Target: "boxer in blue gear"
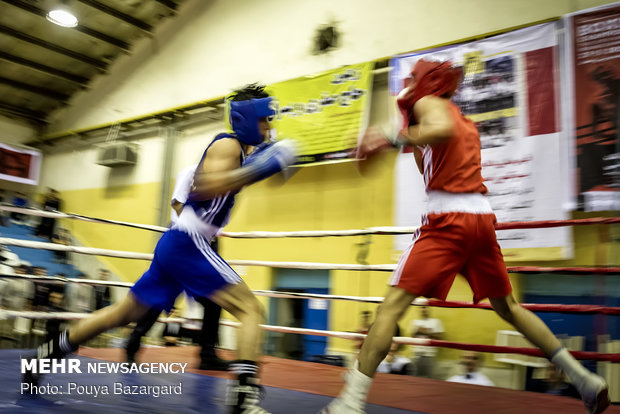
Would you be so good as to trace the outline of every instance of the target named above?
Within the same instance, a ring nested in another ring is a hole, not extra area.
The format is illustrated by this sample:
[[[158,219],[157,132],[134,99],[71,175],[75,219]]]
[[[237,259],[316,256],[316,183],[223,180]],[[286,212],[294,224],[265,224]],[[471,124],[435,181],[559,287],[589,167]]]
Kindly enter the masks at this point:
[[[257,361],[261,330],[259,325],[263,320],[263,310],[261,304],[233,269],[210,247],[209,242],[228,221],[235,197],[242,187],[271,176],[295,162],[294,146],[285,141],[266,146],[245,162],[245,154],[249,152],[249,147],[260,145],[270,136],[270,118],[274,113],[269,104],[271,99],[262,87],[254,84],[237,91],[230,97],[232,133],[219,133],[206,148],[196,170],[192,189],[176,224],[163,234],[156,247],[150,268],[136,283],[123,300],[92,314],[38,349],[37,358],[61,358],[76,350],[79,345],[107,330],[136,321],[150,309],[170,310],[182,290],[198,299],[207,297],[233,315],[242,323],[237,333],[237,360],[230,365],[237,378],[229,384],[228,403],[232,414],[268,412],[258,406],[260,393],[257,375],[258,370]],[[29,372],[24,375],[24,382],[38,383],[37,375]]]

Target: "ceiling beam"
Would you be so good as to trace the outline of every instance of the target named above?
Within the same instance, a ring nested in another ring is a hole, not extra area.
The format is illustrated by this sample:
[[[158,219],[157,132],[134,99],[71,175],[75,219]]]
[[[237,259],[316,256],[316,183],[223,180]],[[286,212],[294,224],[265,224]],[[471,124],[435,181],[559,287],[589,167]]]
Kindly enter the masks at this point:
[[[0,59],[23,66],[29,67],[43,73],[51,75],[77,84],[83,86],[87,86],[89,79],[85,77],[77,75],[55,68],[36,62],[0,51]]]
[[[70,96],[66,94],[53,90],[39,87],[21,82],[2,77],[0,77],[0,84],[4,84],[14,88],[20,89],[53,99],[60,102],[64,103],[68,100]]]
[[[0,112],[16,116],[30,120],[42,124],[47,124],[46,118],[46,114],[42,112],[30,110],[23,108],[17,107],[13,105],[0,101]]]
[[[34,37],[6,26],[0,24],[0,32],[27,42],[64,55],[98,68],[104,72],[108,65],[106,62],[99,60],[93,58],[85,55]]]
[[[176,13],[177,9],[178,6],[174,1],[170,0],[155,0],[159,3],[165,6]]]
[[[102,41],[108,43],[121,49],[124,51],[128,52],[130,48],[130,44],[117,38],[110,36],[106,34],[84,26],[80,24],[73,29]]]
[[[128,51],[130,47],[128,43],[114,37],[79,24],[73,29],[110,44],[122,49]],[[47,16],[47,11],[39,8],[30,3],[20,0],[2,0],[4,2],[44,18]]]
[[[130,15],[124,13],[114,8],[107,5],[101,3],[95,0],[77,0],[80,2],[105,13],[129,24],[146,32],[150,34],[152,30],[152,26],[145,22],[141,20],[137,19]]]

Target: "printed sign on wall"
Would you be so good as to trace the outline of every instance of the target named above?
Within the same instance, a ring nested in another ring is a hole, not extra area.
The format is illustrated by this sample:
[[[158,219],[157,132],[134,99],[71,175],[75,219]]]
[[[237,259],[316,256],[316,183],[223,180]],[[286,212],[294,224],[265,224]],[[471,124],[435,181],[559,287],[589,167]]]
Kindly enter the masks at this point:
[[[277,114],[273,124],[276,128],[277,138],[293,138],[301,145],[298,165],[329,161],[344,160],[353,158],[359,135],[367,125],[374,63],[369,62],[361,64],[348,66],[313,76],[308,76],[270,85],[267,90],[274,98],[274,103]]]

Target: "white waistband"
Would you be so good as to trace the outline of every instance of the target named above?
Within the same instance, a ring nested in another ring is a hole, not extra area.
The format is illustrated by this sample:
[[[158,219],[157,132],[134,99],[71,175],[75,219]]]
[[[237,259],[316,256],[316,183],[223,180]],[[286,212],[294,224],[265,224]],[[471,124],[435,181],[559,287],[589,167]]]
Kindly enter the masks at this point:
[[[427,214],[435,213],[462,212],[466,213],[481,214],[493,213],[491,206],[487,198],[483,194],[477,193],[453,193],[435,190],[431,190],[427,192],[428,197]]]
[[[216,236],[220,229],[221,228],[203,221],[198,217],[194,209],[188,206],[183,209],[176,223],[172,227],[173,229],[177,229],[185,232],[189,234],[199,233],[202,236],[206,238],[209,242]]]

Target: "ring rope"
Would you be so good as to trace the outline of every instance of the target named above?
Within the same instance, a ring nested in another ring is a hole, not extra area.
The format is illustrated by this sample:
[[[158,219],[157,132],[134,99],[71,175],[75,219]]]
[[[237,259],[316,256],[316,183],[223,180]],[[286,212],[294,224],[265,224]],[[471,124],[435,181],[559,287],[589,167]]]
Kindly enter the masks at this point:
[[[522,303],[521,306],[531,311],[540,312],[577,313],[589,314],[593,313],[611,315],[620,315],[620,307],[611,307],[596,305],[575,305],[553,304],[532,304]],[[315,294],[262,290],[254,290],[252,291],[256,296],[272,297],[276,298],[337,300],[354,301],[368,303],[383,303],[384,297],[368,297],[337,295],[321,294]],[[474,304],[469,302],[455,301],[444,301],[433,299],[420,298],[415,299],[411,304],[413,306],[427,306],[451,308],[468,308],[493,310],[491,304],[487,303],[482,303]]]
[[[169,229],[166,227],[143,224],[139,224],[109,219],[104,219],[86,216],[73,213],[66,213],[55,211],[43,210],[32,208],[17,207],[6,203],[0,203],[0,211],[4,211],[13,212],[42,217],[53,218],[76,219],[94,223],[113,224],[140,229],[160,232],[164,232]]]
[[[573,305],[551,304],[524,304],[520,306],[535,312],[548,312],[571,313],[615,315],[620,315],[620,307],[611,307],[595,305]],[[253,290],[252,292],[258,296],[277,298],[308,299],[335,300],[353,301],[367,303],[383,303],[384,297],[369,297],[342,295],[316,294],[263,290]],[[101,285],[130,288],[134,285],[130,282],[106,281],[91,279],[79,279],[56,276],[14,275],[6,275],[0,274],[0,278],[6,278],[23,279],[45,283],[57,284],[60,283],[72,283],[88,285]],[[492,310],[492,306],[487,303],[481,303],[475,304],[467,302],[451,301],[445,301],[422,298],[416,298],[411,305],[414,306],[427,306],[451,308],[470,308]]]
[[[284,268],[328,270],[375,271],[392,271],[396,268],[397,264],[385,264],[369,265],[302,262],[264,261],[246,260],[229,260],[228,264],[242,266],[256,266]],[[76,246],[69,246],[50,243],[7,238],[0,238],[0,244],[11,245],[21,247],[71,252],[83,254],[97,255],[142,260],[152,260],[154,254],[133,252]],[[509,273],[557,273],[580,274],[620,274],[620,267],[547,267],[525,266],[511,266],[507,268]]]
[[[493,353],[509,353],[540,357],[546,357],[539,349],[530,348],[460,343],[451,341],[402,337],[396,337],[392,340],[397,343],[408,345],[430,346]],[[353,340],[365,339],[366,335],[358,333],[288,327],[260,324],[261,328],[267,331],[339,338]],[[63,312],[59,313],[37,312],[27,312],[0,310],[0,320],[5,319],[21,317],[32,319],[54,319],[77,320],[89,317],[91,313],[77,313]],[[569,351],[577,359],[585,360],[605,361],[615,363],[620,363],[620,353],[603,353],[579,351]],[[241,326],[239,322],[220,320],[220,325],[235,327]],[[177,321],[181,318],[161,318],[161,322]]]
[[[82,254],[114,257],[131,259],[146,260],[152,260],[154,254],[150,253],[129,252],[125,251],[77,246],[62,245],[54,243],[46,242],[31,241],[22,239],[4,238],[0,237],[0,245],[10,245],[12,246],[47,250],[72,252]]]
[[[229,264],[235,266],[258,266],[278,268],[329,270],[372,271],[393,271],[398,264],[381,264],[371,265],[301,262],[238,260],[227,260]],[[153,259],[153,253],[144,253],[75,246],[69,246],[51,243],[8,238],[0,238],[0,244],[31,248],[72,252],[82,254],[96,255],[149,261]],[[620,267],[547,267],[525,266],[507,266],[508,273],[522,273],[526,274],[541,273],[586,274],[605,274],[616,275],[620,274]]]
[[[408,345],[431,346],[492,353],[512,353],[546,358],[546,355],[540,350],[533,348],[472,344],[441,340],[401,337],[394,337],[393,341],[397,343]],[[261,328],[270,331],[311,335],[315,336],[336,337],[346,339],[358,340],[366,338],[366,334],[336,331],[327,331],[313,329],[285,327],[281,326],[265,325],[261,324]],[[620,354],[616,353],[603,353],[580,351],[570,351],[573,356],[577,359],[585,359],[599,361],[606,361],[616,363],[620,363]],[[237,327],[241,325],[239,322],[227,321],[220,321],[221,325]]]
[[[21,274],[0,274],[0,278],[23,279],[29,280],[34,282],[38,282],[54,284],[67,283],[72,283],[96,286],[94,285],[103,285],[113,287],[131,288],[134,284],[130,282],[112,281],[108,281],[93,279],[71,278],[60,276],[45,276]]]
[[[344,230],[290,231],[278,232],[266,231],[232,232],[223,231],[220,235],[224,237],[237,238],[273,238],[296,237],[323,237],[330,236],[335,237],[365,235],[388,235],[411,234],[420,226],[383,226],[363,229]],[[72,213],[53,212],[29,208],[16,207],[8,204],[0,204],[0,210],[44,217],[51,217],[71,219],[77,219],[85,221],[120,225],[135,228],[160,232],[168,231],[167,227],[133,223],[115,220],[98,218]],[[620,223],[620,217],[611,217],[609,218],[598,218],[563,220],[517,221],[496,224],[496,230],[523,229],[545,228],[582,225],[607,224],[615,224]]]

